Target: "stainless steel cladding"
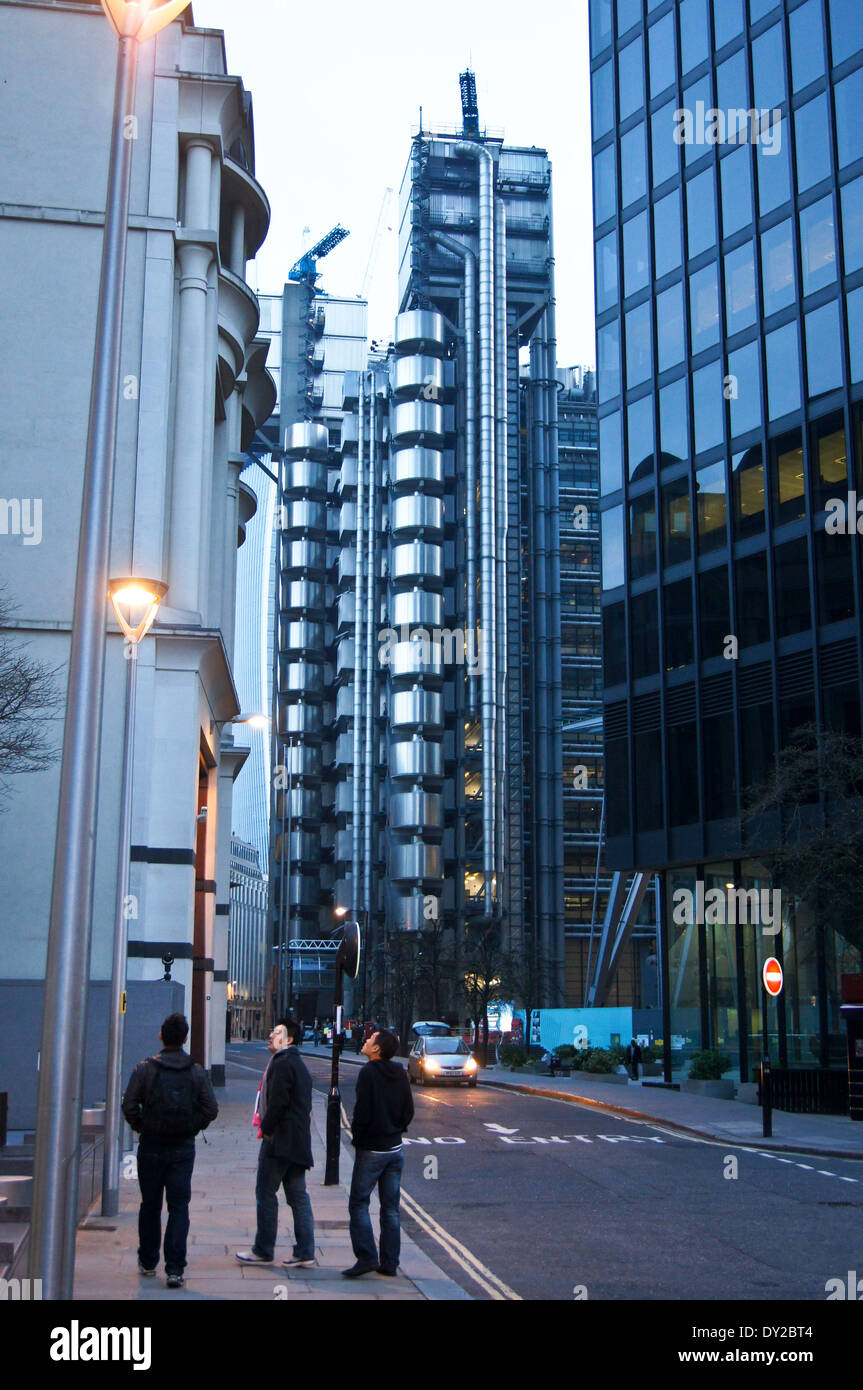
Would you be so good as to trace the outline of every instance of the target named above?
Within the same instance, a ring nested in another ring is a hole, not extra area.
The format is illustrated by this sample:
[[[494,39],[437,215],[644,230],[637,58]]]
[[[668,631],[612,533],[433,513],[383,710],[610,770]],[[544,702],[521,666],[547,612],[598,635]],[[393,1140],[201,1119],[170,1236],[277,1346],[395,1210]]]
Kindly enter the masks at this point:
[[[429,905],[426,894],[415,893],[405,896],[395,896],[391,902],[392,920],[394,928],[401,931],[421,931],[429,926]]]
[[[339,510],[339,536],[341,545],[347,543],[346,539],[356,533],[357,525],[357,504],[351,501],[345,501]]]
[[[395,498],[391,507],[391,524],[393,532],[399,536],[424,534],[437,539],[442,535],[444,519],[443,500],[438,497],[416,494]]]
[[[395,729],[406,729],[442,726],[443,718],[443,698],[440,693],[426,690],[414,689],[394,692],[392,698],[392,724]]]
[[[442,547],[418,541],[395,546],[392,553],[393,565],[393,579],[400,581],[409,581],[416,580],[439,585],[443,578],[443,552]]]
[[[278,818],[285,821],[307,821],[310,830],[316,829],[315,821],[320,822],[322,805],[320,789],[307,789],[300,786],[295,786],[276,793],[276,813]]]
[[[416,626],[441,629],[443,625],[444,604],[442,596],[438,593],[417,588],[392,595],[390,612],[393,624],[396,628]]]
[[[280,667],[280,693],[285,694],[300,694],[310,697],[322,698],[324,691],[324,676],[323,667],[319,664],[307,662],[281,662]]]
[[[434,311],[426,310],[413,310],[397,315],[395,327],[395,346],[402,353],[431,353],[435,355],[443,355],[446,341],[445,321],[442,315]]]
[[[390,853],[390,877],[394,883],[438,881],[443,878],[443,859],[441,846],[415,842],[408,844],[393,844]]]
[[[280,711],[279,732],[284,739],[299,736],[310,738],[321,738],[323,731],[322,713],[320,705],[302,702],[285,705]]]
[[[313,454],[326,455],[328,447],[328,431],[324,425],[308,422],[299,422],[287,427],[285,438],[285,452],[289,454]]]
[[[396,643],[390,653],[390,666],[393,679],[407,678],[440,681],[443,676],[442,644],[422,639]]]
[[[341,632],[354,627],[356,606],[356,595],[351,589],[340,594],[337,601],[337,628]]]
[[[413,447],[400,450],[392,456],[390,467],[391,480],[394,488],[401,490],[407,488],[416,491],[422,488],[426,491],[443,490],[444,480],[444,467],[443,454],[429,448]]]
[[[401,443],[408,444],[425,442],[433,447],[441,447],[445,440],[445,421],[443,407],[430,401],[421,400],[404,402],[395,405],[391,413],[391,428],[396,447]]]
[[[320,839],[317,833],[295,829],[289,834],[283,833],[277,837],[276,846],[276,858],[278,862],[286,862],[289,850],[291,859],[295,862],[313,862],[320,851]]]
[[[282,518],[282,528],[288,538],[298,534],[309,539],[321,539],[325,537],[327,528],[327,512],[323,502],[308,500],[294,500],[283,503]]]
[[[446,387],[444,365],[440,358],[428,356],[415,355],[395,359],[393,370],[393,392],[398,399],[414,399],[421,396],[428,401],[438,401],[445,398]]]
[[[282,611],[294,611],[308,617],[317,616],[323,617],[326,606],[326,590],[324,585],[310,580],[300,579],[291,579],[282,581]]]
[[[295,620],[283,621],[280,625],[280,649],[286,655],[302,655],[321,651],[324,646],[324,624],[300,619]]]
[[[443,823],[443,802],[440,794],[426,792],[414,791],[412,792],[398,792],[390,796],[389,817],[391,827],[396,830],[410,830],[430,832],[441,831]]]
[[[326,494],[328,477],[327,469],[324,463],[308,457],[286,458],[283,467],[284,490],[292,493],[299,492],[317,495],[322,500]]]
[[[324,543],[305,539],[284,541],[282,549],[282,565],[283,571],[298,573],[316,571],[324,572],[326,568],[326,548]]]
[[[391,778],[399,780],[440,779],[444,776],[443,744],[415,737],[414,739],[395,742],[391,743],[389,765]]]

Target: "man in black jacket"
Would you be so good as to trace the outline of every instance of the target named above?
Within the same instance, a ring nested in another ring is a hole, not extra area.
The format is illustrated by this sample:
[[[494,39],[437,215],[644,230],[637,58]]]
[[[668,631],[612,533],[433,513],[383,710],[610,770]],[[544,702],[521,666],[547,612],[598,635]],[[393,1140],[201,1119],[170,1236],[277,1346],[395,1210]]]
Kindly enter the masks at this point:
[[[358,1075],[352,1127],[353,1143],[356,1151],[349,1202],[350,1234],[356,1263],[342,1274],[352,1279],[375,1270],[384,1275],[396,1276],[400,1250],[399,1197],[403,1164],[402,1137],[415,1113],[406,1069],[393,1059],[399,1047],[395,1033],[381,1029],[370,1037],[361,1050],[369,1060]],[[377,1254],[369,1212],[370,1195],[376,1184],[380,1199],[380,1261]]]
[[[195,1154],[195,1136],[217,1118],[218,1106],[207,1073],[182,1050],[189,1028],[184,1015],[174,1013],[164,1020],[159,1036],[164,1049],[156,1056],[136,1065],[122,1100],[122,1111],[133,1131],[141,1134],[137,1158],[138,1177],[142,1200],[139,1212],[138,1272],[153,1277],[159,1260],[163,1192],[167,1200],[168,1216],[164,1240],[165,1279],[169,1288],[183,1287],[189,1222],[189,1205]]]
[[[236,1259],[242,1263],[273,1264],[278,1225],[277,1193],[280,1185],[293,1214],[294,1242],[292,1257],[281,1261],[286,1268],[313,1267],[316,1262],[313,1212],[306,1188],[306,1171],[313,1166],[310,1129],[312,1094],[311,1078],[298,1050],[301,1028],[294,1020],[282,1019],[270,1035],[269,1050],[274,1054],[262,1082],[259,1111],[260,1117],[259,1138],[261,1144],[256,1185],[257,1227],[255,1242],[250,1250],[236,1252]]]

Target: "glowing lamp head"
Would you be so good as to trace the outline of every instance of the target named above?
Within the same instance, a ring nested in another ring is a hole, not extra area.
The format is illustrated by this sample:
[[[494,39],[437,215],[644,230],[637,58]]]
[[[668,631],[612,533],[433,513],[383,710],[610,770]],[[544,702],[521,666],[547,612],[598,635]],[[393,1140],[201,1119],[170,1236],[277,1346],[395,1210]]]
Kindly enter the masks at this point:
[[[112,580],[109,584],[109,594],[117,621],[127,639],[134,644],[139,643],[150,629],[168,586],[158,581],[140,580],[125,578]]]
[[[118,36],[135,38],[143,43],[169,24],[187,8],[191,0],[101,0],[102,8]]]

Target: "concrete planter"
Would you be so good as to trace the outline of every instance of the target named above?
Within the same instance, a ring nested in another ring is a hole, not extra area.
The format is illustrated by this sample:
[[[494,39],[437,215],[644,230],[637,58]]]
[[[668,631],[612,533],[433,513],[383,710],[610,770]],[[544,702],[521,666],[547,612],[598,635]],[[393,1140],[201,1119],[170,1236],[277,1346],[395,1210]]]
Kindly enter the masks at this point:
[[[607,1083],[627,1086],[629,1078],[626,1075],[615,1072],[610,1073],[598,1072],[591,1072],[584,1070],[572,1073],[576,1079],[583,1079],[587,1082]]]
[[[735,1083],[731,1080],[701,1080],[683,1079],[680,1084],[682,1092],[698,1095],[709,1098],[733,1100],[735,1092]]]
[[[641,1064],[640,1070],[643,1077],[659,1077],[663,1075],[663,1067],[661,1063],[657,1062],[649,1062]]]

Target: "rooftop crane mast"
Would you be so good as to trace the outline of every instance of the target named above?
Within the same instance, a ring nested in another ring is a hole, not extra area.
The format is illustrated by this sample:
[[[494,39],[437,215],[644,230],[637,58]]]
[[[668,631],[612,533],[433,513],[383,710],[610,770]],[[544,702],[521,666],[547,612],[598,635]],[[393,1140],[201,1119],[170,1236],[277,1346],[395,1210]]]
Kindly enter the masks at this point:
[[[350,234],[348,230],[338,224],[313,246],[293,265],[288,274],[289,281],[305,283],[313,287],[318,278],[316,262],[326,256]]]

